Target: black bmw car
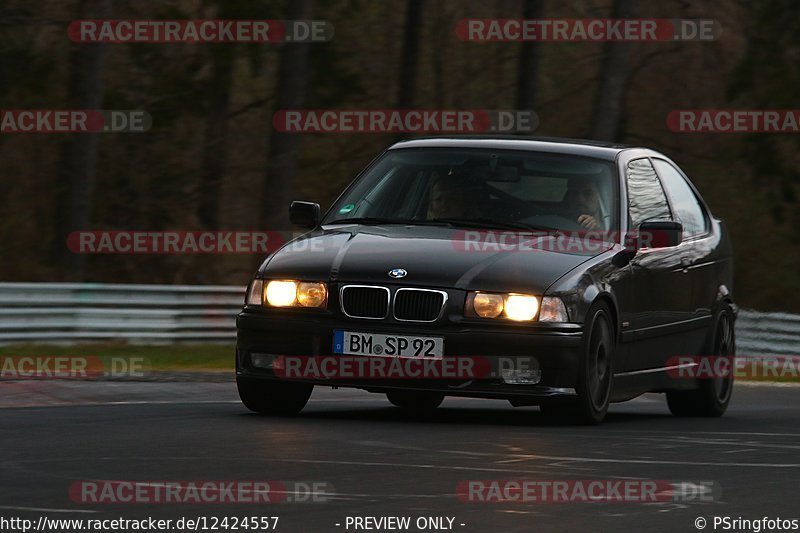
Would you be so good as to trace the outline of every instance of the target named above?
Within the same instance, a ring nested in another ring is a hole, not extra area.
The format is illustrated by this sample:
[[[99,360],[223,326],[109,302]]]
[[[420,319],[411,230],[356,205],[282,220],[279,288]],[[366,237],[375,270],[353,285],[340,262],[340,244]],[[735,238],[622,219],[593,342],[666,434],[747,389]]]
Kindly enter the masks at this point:
[[[603,420],[611,403],[628,400],[647,392],[664,392],[672,414],[683,416],[721,416],[729,403],[734,382],[731,375],[700,376],[689,371],[705,359],[729,359],[735,355],[734,324],[737,312],[732,293],[733,264],[729,236],[685,174],[666,155],[644,148],[560,139],[432,138],[397,142],[372,162],[346,189],[323,216],[317,203],[293,202],[289,209],[292,222],[311,230],[267,257],[248,288],[245,306],[237,318],[236,378],[244,406],[261,413],[293,414],[305,407],[314,386],[355,387],[383,394],[396,406],[416,410],[435,409],[446,395],[504,399],[516,406],[539,405],[545,416],[569,416],[592,424]]]

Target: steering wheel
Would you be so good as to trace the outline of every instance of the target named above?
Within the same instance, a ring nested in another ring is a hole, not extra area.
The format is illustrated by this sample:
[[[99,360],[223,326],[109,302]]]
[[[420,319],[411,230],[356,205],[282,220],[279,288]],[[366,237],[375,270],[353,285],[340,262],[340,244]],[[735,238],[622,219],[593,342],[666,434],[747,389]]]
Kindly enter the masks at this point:
[[[571,231],[578,231],[585,230],[584,226],[583,226],[575,220],[561,215],[553,214],[537,214],[521,220],[519,222],[535,226],[550,227],[555,229]]]
[[[488,186],[491,190],[491,193],[510,203],[515,204],[513,215],[517,216],[531,212],[531,208],[533,208],[533,212],[539,212],[536,214],[543,212],[543,208],[534,204],[531,204],[526,201],[516,197],[511,194],[490,185]]]

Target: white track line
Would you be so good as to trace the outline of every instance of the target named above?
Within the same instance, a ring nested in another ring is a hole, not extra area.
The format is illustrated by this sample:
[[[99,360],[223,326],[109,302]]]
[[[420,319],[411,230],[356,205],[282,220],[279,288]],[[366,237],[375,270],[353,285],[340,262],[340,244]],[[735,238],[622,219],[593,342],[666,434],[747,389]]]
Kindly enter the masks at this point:
[[[0,509],[6,510],[27,511],[43,512],[62,513],[99,513],[100,511],[93,510],[77,509],[64,509],[42,508],[31,507],[9,506],[0,506]]]

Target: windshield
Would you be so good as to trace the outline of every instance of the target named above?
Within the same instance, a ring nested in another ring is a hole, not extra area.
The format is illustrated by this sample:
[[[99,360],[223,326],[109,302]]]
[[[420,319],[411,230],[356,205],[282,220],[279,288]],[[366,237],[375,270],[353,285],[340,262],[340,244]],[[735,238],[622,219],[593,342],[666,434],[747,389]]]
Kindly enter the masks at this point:
[[[617,190],[614,164],[608,161],[562,154],[506,150],[425,148],[388,151],[341,197],[325,217],[323,224],[350,223],[380,223],[473,225],[477,227],[513,227],[570,231],[581,230],[615,230],[618,226]]]

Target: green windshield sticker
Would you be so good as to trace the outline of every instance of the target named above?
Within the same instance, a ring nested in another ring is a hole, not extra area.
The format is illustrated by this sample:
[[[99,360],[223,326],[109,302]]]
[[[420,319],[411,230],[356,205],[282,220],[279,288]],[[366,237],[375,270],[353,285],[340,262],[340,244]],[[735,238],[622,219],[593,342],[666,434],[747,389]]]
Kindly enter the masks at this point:
[[[340,214],[346,214],[353,210],[355,208],[355,204],[347,204],[340,208],[339,213]]]

